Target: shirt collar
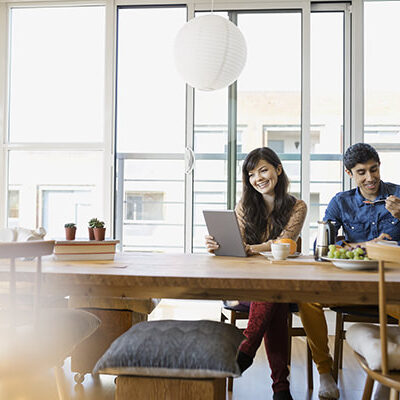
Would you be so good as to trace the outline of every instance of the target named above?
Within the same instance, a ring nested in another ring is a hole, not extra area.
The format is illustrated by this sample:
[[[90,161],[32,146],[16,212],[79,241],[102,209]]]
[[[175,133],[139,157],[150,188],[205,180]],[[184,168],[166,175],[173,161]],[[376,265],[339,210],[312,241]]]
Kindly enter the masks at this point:
[[[388,185],[381,180],[380,182],[379,191],[378,196],[377,194],[376,200],[380,199],[384,199],[388,197],[391,194]],[[365,205],[364,201],[366,200],[362,195],[360,191],[359,187],[357,187],[355,195],[356,201],[358,206],[360,207]]]

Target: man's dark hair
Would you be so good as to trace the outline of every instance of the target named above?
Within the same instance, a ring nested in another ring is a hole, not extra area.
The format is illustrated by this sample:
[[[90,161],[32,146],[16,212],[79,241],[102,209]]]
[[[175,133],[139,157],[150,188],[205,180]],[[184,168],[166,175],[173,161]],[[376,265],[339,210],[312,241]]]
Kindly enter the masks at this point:
[[[379,156],[377,152],[371,145],[364,143],[356,143],[348,148],[345,153],[343,161],[346,169],[350,171],[356,164],[360,163],[362,164],[372,160],[376,161],[380,164]]]

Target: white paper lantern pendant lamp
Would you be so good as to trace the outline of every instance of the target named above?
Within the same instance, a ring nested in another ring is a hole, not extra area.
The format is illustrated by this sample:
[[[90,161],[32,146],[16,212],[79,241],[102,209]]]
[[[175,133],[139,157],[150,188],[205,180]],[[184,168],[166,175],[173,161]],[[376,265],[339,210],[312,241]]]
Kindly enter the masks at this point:
[[[179,73],[188,84],[197,89],[209,91],[220,89],[228,86],[234,82],[238,78],[244,67],[247,54],[247,49],[245,39],[242,33],[237,26],[227,19],[218,15],[208,14],[190,20],[181,28],[176,37],[174,50],[175,54],[175,62]]]

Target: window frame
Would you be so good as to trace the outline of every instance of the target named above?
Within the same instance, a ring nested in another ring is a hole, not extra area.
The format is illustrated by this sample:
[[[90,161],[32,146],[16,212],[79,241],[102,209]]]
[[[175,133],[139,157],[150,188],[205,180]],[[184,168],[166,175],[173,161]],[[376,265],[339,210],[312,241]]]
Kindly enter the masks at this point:
[[[2,169],[0,176],[0,187],[5,189],[0,191],[0,226],[6,226],[8,205],[8,157],[10,151],[27,150],[39,150],[102,151],[104,158],[104,218],[115,234],[113,228],[117,223],[115,215],[115,204],[118,194],[115,169],[117,164],[115,146],[116,36],[117,10],[118,6],[139,6],[186,5],[188,19],[193,18],[196,11],[210,11],[210,0],[201,0],[194,5],[193,2],[174,0],[118,0],[114,1],[108,0],[91,2],[83,1],[21,2],[20,1],[0,2],[0,165]],[[10,9],[17,7],[84,6],[99,5],[105,6],[105,73],[104,138],[102,143],[57,143],[35,144],[31,143],[13,144],[8,141],[8,74],[10,38],[8,34],[10,21]],[[345,27],[352,35],[346,35],[345,52],[345,60],[349,60],[345,65],[345,102],[344,113],[345,127],[343,148],[355,143],[363,141],[364,119],[363,26],[363,0],[355,0],[347,2],[330,3],[326,0],[321,0],[317,3],[304,0],[278,1],[252,1],[222,0],[214,7],[214,11],[238,12],[242,11],[302,9],[302,67],[302,132],[310,132],[310,17],[312,11],[327,11],[344,10],[346,14]],[[193,241],[192,235],[193,215],[193,174],[187,174],[185,180],[185,252],[191,252]],[[302,154],[301,185],[301,198],[310,204],[310,159],[308,134],[301,134]],[[194,90],[186,85],[186,133],[185,146],[193,149],[194,114]],[[307,219],[304,226],[308,228],[303,231],[303,244],[307,243],[309,220]],[[350,189],[352,182],[344,175],[343,189]],[[231,94],[235,93],[235,85],[231,85]],[[235,174],[231,174],[231,180],[235,180]],[[237,182],[230,182],[232,186]]]
[[[113,33],[113,8],[109,0],[90,2],[85,1],[35,2],[22,2],[14,1],[7,3],[0,3],[0,59],[4,61],[0,63],[0,115],[4,115],[2,120],[0,117],[0,165],[2,169],[0,176],[0,187],[5,189],[0,192],[0,201],[3,206],[0,209],[0,226],[6,226],[8,216],[8,181],[9,155],[11,151],[84,151],[98,151],[103,153],[104,168],[103,177],[104,186],[103,193],[103,215],[107,225],[111,227],[114,186],[114,152],[112,132],[114,123],[113,90],[112,76],[113,72],[114,49],[113,42],[110,37]],[[15,143],[9,141],[9,120],[10,70],[10,63],[11,41],[10,34],[12,10],[18,8],[79,7],[89,7],[92,6],[105,6],[105,15],[104,26],[106,31],[104,61],[105,65],[104,82],[104,100],[103,140],[99,142],[77,142]]]

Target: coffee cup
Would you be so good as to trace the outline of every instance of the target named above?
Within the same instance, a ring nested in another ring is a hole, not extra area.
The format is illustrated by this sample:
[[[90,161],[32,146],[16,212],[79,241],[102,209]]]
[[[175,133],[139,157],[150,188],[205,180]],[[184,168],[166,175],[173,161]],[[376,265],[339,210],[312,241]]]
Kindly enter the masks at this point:
[[[288,243],[272,243],[271,246],[272,256],[273,254],[274,259],[279,260],[284,260],[287,258],[290,253],[290,244]]]

